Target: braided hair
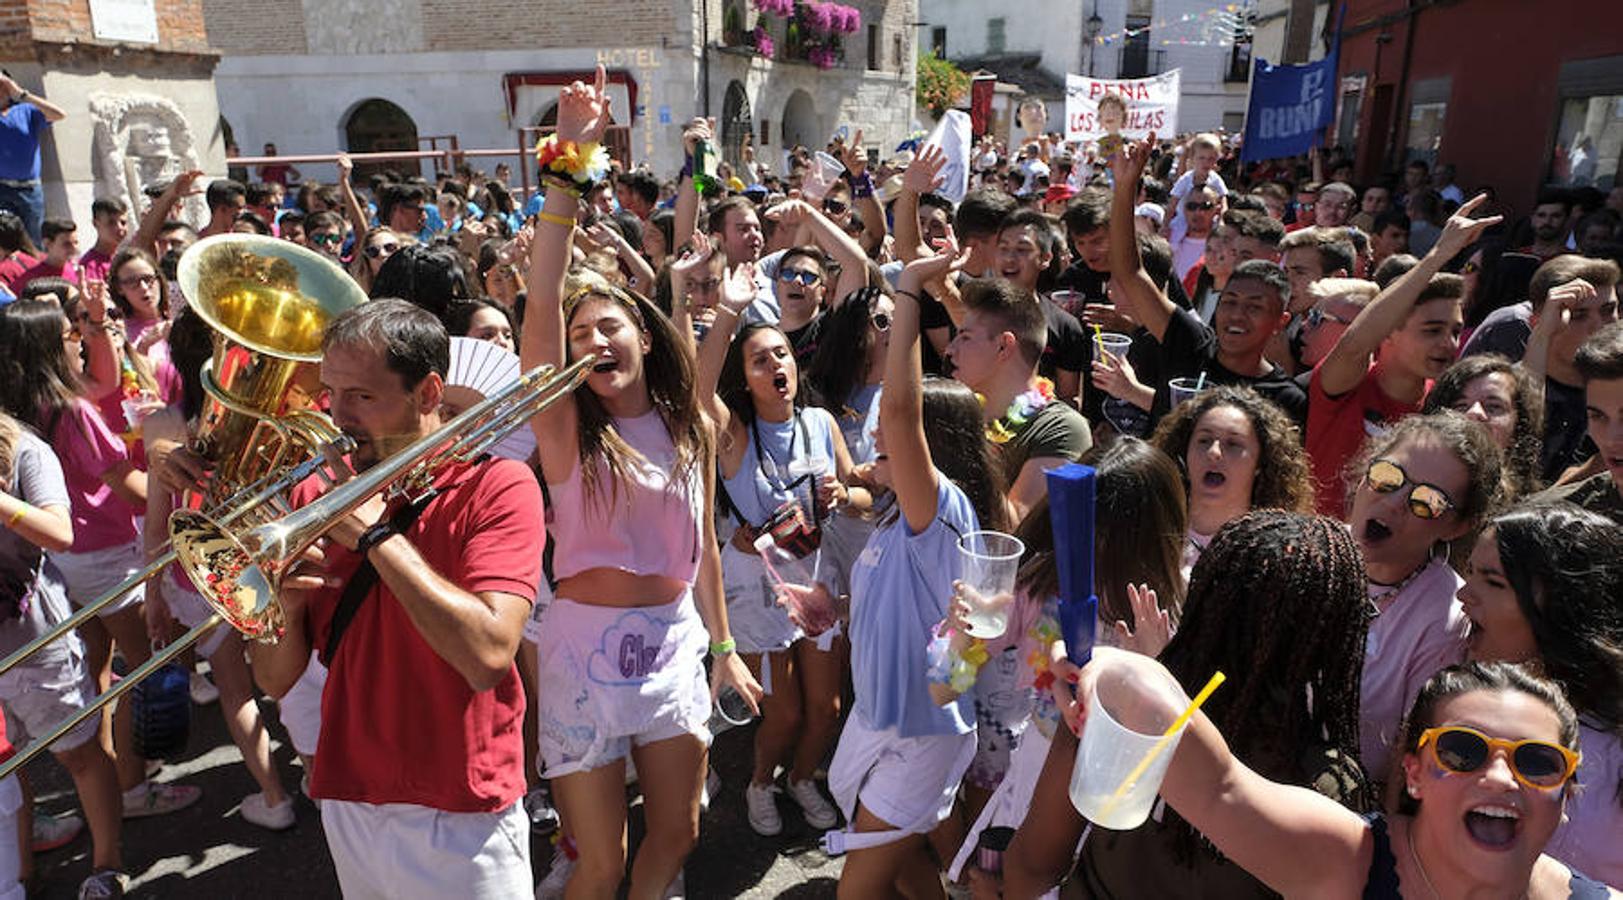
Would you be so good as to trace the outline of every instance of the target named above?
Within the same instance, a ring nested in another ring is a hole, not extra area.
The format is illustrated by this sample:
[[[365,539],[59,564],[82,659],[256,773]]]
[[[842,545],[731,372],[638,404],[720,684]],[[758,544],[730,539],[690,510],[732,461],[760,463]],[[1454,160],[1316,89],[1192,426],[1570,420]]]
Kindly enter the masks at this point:
[[[1348,764],[1358,755],[1360,684],[1368,619],[1365,613],[1366,585],[1362,555],[1346,527],[1327,517],[1266,509],[1241,516],[1220,529],[1193,569],[1178,631],[1159,658],[1183,686],[1198,685],[1219,669],[1233,680],[1209,699],[1204,710],[1217,728],[1230,738],[1234,756],[1268,779],[1305,786],[1323,772],[1322,751],[1329,748]],[[1194,854],[1199,835],[1181,819],[1172,820],[1180,857]],[[1341,802],[1366,807],[1372,801],[1363,778],[1352,774],[1352,790],[1342,790]]]

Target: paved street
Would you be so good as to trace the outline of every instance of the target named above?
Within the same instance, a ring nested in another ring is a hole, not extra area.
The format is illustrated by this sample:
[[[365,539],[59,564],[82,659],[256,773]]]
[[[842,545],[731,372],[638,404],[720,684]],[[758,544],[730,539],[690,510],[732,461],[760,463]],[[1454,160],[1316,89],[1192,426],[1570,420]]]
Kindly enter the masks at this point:
[[[298,826],[288,832],[271,833],[245,822],[237,814],[238,803],[254,786],[227,735],[216,705],[195,709],[190,752],[181,762],[166,765],[158,779],[200,785],[206,793],[196,806],[167,817],[126,821],[124,853],[131,879],[129,896],[141,898],[335,898],[339,896],[316,810],[300,797]],[[791,801],[780,798],[786,833],[768,840],[753,834],[745,818],[742,790],[748,775],[750,729],[735,729],[718,737],[712,757],[723,779],[722,795],[704,819],[700,843],[685,872],[689,898],[833,898],[840,865],[817,850],[817,834],[803,823]],[[37,857],[38,880],[32,898],[72,898],[79,882],[89,871],[89,841],[87,831],[66,847]],[[48,759],[35,761],[27,768],[43,811],[59,813],[77,808],[70,779],[60,766]],[[273,750],[285,784],[295,787],[302,771],[272,711]],[[537,838],[533,850],[539,877],[553,852],[547,839]]]

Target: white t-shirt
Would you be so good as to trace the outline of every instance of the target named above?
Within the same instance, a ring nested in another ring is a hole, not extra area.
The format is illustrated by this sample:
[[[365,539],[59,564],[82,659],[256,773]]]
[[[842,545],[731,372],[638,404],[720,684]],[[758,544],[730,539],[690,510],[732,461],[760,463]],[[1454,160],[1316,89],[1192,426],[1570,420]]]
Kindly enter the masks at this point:
[[[1171,240],[1175,243],[1180,239],[1187,227],[1187,222],[1184,217],[1183,201],[1186,196],[1195,189],[1194,175],[1193,171],[1185,171],[1175,182],[1170,191],[1170,199],[1173,210],[1173,217],[1171,227]],[[1208,174],[1205,185],[1220,197],[1228,197],[1229,191],[1220,175],[1214,170]]]

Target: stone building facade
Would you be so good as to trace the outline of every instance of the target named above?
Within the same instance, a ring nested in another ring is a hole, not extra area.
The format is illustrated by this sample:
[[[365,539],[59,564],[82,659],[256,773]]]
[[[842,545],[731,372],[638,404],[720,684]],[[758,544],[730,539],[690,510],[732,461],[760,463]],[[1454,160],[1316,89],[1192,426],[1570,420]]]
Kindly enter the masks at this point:
[[[52,126],[42,141],[42,169],[47,215],[89,223],[91,201],[104,195],[129,200],[151,182],[170,178],[182,167],[224,172],[224,144],[219,127],[219,110],[212,77],[218,58],[207,42],[202,0],[8,0],[0,5],[0,63],[23,86],[63,108],[68,117]],[[206,212],[198,200],[185,212],[195,220]]]
[[[840,128],[863,128],[868,146],[888,150],[913,130],[916,0],[849,0],[862,14],[860,30],[844,37],[844,59],[826,70],[789,53],[786,18],[758,11],[751,0],[474,0],[202,0],[210,44],[223,55],[216,76],[223,114],[244,154],[256,154],[264,142],[275,142],[281,155],[424,147],[431,136],[455,136],[462,148],[518,148],[521,127],[550,125],[560,88],[574,79],[588,79],[599,61],[608,69],[619,153],[664,175],[680,167],[682,123],[696,115],[714,115],[736,154],[745,131],[751,132],[760,158],[775,163],[787,142],[819,146]],[[739,39],[759,25],[776,38],[775,58],[767,59]],[[323,180],[332,176],[329,166],[301,165],[303,173]]]

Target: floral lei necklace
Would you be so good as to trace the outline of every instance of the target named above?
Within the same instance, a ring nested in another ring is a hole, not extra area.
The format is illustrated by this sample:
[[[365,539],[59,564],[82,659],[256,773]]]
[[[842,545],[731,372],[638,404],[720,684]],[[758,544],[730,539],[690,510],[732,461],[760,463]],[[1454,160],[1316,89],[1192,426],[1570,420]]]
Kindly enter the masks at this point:
[[[1016,396],[1002,416],[989,424],[985,431],[987,439],[996,444],[1004,444],[1016,437],[1040,411],[1056,399],[1052,382],[1047,378],[1038,377],[1034,386]]]

